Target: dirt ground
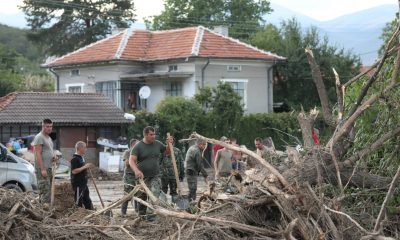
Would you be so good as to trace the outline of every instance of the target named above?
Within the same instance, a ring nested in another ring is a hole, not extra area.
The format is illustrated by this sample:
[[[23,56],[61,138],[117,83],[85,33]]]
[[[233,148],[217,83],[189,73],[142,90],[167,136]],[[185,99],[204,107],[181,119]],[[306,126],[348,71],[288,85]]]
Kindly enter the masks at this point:
[[[95,180],[100,194],[103,201],[106,206],[119,199],[123,197],[123,180]],[[96,209],[100,209],[102,208],[99,197],[96,192],[95,188],[91,179],[88,179],[88,183],[90,194],[93,204]],[[199,176],[198,179],[198,195],[207,190],[207,185],[205,182],[203,177]],[[188,189],[186,177],[182,183],[183,196],[188,194]],[[67,182],[70,180],[64,179],[56,179],[57,185],[63,182]],[[133,208],[131,204],[128,204],[128,214],[134,212]],[[213,178],[213,172],[211,169],[207,169],[207,172],[209,172],[209,178]],[[113,213],[119,216],[120,212],[119,209],[113,209]],[[169,195],[166,196],[169,198]]]

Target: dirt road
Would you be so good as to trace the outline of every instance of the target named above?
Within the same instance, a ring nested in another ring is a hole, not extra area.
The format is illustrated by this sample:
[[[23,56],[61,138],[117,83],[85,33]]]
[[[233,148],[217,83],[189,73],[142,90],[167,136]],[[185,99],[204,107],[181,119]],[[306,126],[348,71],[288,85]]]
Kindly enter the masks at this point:
[[[103,201],[106,206],[115,201],[123,197],[123,180],[119,181],[95,181],[101,195]],[[88,184],[91,198],[95,207],[100,210],[101,204],[93,184],[92,181],[89,181]],[[208,188],[202,176],[198,176],[198,194],[200,194]],[[183,195],[188,195],[188,190],[186,177],[182,183]],[[128,208],[133,208],[130,204]],[[211,170],[209,175],[212,175]]]

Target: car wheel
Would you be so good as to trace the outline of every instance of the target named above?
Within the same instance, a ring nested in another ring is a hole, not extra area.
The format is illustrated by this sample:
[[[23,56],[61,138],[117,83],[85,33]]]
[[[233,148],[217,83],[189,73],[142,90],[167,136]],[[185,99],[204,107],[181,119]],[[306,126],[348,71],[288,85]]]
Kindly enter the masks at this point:
[[[14,190],[18,192],[23,192],[23,190],[20,186],[19,187],[17,183],[13,184],[15,183],[7,183],[9,184],[5,184],[4,187],[11,190]]]

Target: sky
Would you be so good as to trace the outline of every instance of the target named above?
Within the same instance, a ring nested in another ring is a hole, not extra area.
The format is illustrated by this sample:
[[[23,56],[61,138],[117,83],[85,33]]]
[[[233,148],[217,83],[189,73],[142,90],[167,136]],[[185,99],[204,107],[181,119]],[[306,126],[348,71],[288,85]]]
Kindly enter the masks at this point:
[[[385,4],[397,4],[397,0],[270,0],[271,3],[280,5],[320,21],[330,20],[340,16],[374,7]],[[159,14],[163,9],[163,0],[135,0],[135,5],[138,22],[143,22],[143,17],[155,15]],[[14,14],[21,11],[16,7],[23,2],[21,0],[0,0],[1,7],[0,12],[1,15]]]

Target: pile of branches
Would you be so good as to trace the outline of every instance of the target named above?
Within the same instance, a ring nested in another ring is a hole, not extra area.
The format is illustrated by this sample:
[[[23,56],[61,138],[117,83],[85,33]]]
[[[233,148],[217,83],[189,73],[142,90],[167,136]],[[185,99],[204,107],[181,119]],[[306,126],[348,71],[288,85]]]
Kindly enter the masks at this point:
[[[0,239],[7,239],[11,240],[18,239],[99,239],[123,239],[130,235],[127,230],[123,228],[123,225],[112,225],[110,217],[102,215],[90,218],[90,220],[84,221],[85,216],[92,214],[92,211],[81,208],[66,208],[62,209],[62,206],[67,207],[67,205],[57,205],[57,202],[61,199],[56,196],[54,207],[44,204],[39,203],[38,198],[31,193],[21,193],[11,190],[0,188]],[[71,196],[71,203],[73,198]]]

